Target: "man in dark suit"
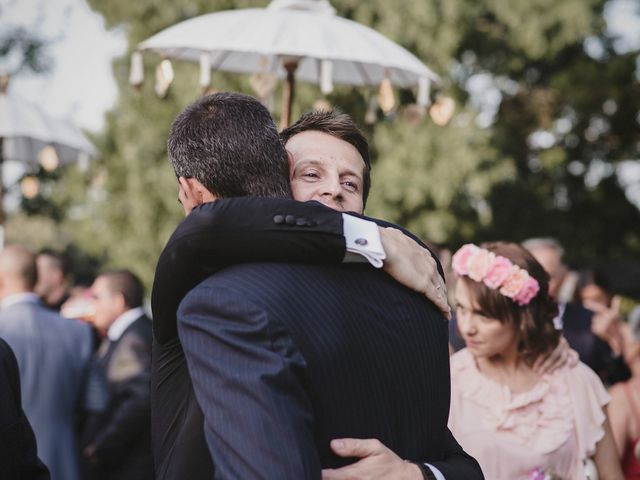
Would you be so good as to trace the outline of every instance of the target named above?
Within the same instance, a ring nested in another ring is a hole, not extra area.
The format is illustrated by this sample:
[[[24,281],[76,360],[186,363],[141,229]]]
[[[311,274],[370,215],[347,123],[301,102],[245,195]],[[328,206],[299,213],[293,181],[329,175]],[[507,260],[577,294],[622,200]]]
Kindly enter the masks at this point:
[[[22,408],[18,365],[14,354],[10,347],[4,340],[0,339],[0,477],[6,480],[49,480],[48,470],[37,457],[37,448],[35,436],[27,418]]]
[[[25,248],[17,245],[9,245],[0,254],[0,335],[11,347],[19,364],[23,408],[33,428],[38,444],[40,456],[49,469],[54,480],[76,480],[80,478],[80,456],[74,422],[79,409],[84,404],[83,400],[88,377],[92,352],[92,334],[89,326],[79,321],[65,318],[43,305],[34,292],[37,276],[36,258],[34,254]]]
[[[109,396],[106,408],[97,421],[91,423],[91,431],[85,436],[90,439],[84,450],[84,454],[91,467],[91,477],[106,480],[144,480],[153,478],[150,439],[150,410],[149,387],[151,352],[151,324],[142,307],[144,291],[140,280],[128,270],[106,272],[95,279],[91,289],[95,310],[95,326],[106,334],[96,354],[98,366],[103,374]]]
[[[271,200],[268,205],[253,198],[233,198],[205,204],[195,209],[175,231],[159,259],[155,277],[152,298],[154,337],[152,371],[152,426],[156,478],[211,478],[212,467],[190,459],[201,458],[206,447],[201,429],[202,418],[190,384],[181,346],[177,337],[176,310],[187,292],[214,272],[239,263],[267,261],[328,264],[362,260],[364,255],[373,263],[377,260],[371,248],[377,242],[371,241],[368,249],[360,245],[373,232],[360,230],[355,213],[344,214],[337,211],[352,210],[361,212],[367,199],[370,183],[368,142],[351,118],[339,112],[308,112],[280,135],[291,153],[292,186],[297,200],[317,200],[337,208],[333,211],[315,203],[295,203]],[[423,293],[447,315],[450,311],[437,265],[431,253],[397,230],[377,227],[371,222],[361,222],[379,232],[386,256],[382,268],[397,280],[415,290]],[[291,207],[302,219],[287,223],[287,215],[278,215]],[[381,460],[394,460],[391,454],[381,456],[379,449],[371,454],[378,464]],[[312,215],[324,219],[312,225],[302,220]],[[280,217],[282,221],[276,224],[272,219]]]
[[[319,478],[321,466],[337,466],[345,463],[330,451],[330,439],[345,436],[373,436],[381,439],[405,459],[427,460],[448,478],[482,478],[476,463],[462,452],[445,427],[448,410],[448,362],[445,324],[432,304],[416,293],[408,291],[383,274],[363,266],[343,267],[321,267],[282,265],[251,265],[231,268],[214,276],[190,292],[182,303],[178,317],[181,337],[198,400],[204,411],[206,436],[219,478]],[[216,95],[192,104],[175,121],[169,141],[170,157],[180,181],[179,197],[186,210],[219,197],[238,195],[289,197],[286,158],[270,116],[257,101],[238,95]],[[309,217],[296,216],[292,203],[272,223],[312,228],[327,220],[321,215]],[[419,468],[407,464],[406,470],[421,476]]]
[[[561,289],[568,273],[568,269],[563,260],[564,250],[556,240],[551,238],[532,238],[523,242],[523,246],[529,250],[550,275],[549,292],[559,303],[559,316],[554,320],[557,328],[562,329],[569,346],[577,352],[581,361],[593,369],[607,385],[626,380],[630,377],[630,372],[624,361],[622,355],[615,355],[606,341],[597,335],[592,327],[593,312],[585,308],[581,304],[564,301],[561,297]]]

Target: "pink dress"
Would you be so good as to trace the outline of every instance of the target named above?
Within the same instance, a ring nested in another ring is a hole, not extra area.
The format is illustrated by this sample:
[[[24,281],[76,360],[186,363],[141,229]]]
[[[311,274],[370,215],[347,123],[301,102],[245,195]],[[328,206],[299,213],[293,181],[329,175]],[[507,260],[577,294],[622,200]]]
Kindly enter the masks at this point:
[[[609,402],[609,396],[595,373],[582,363],[572,367],[564,367],[550,375],[546,375],[529,391],[515,394],[507,387],[487,378],[479,371],[471,354],[465,348],[451,357],[452,385],[452,395],[449,427],[464,449],[478,460],[487,480],[528,480],[531,469],[540,468],[566,480],[585,480],[581,461],[594,455],[596,443],[604,436],[603,424],[605,417],[602,407]]]

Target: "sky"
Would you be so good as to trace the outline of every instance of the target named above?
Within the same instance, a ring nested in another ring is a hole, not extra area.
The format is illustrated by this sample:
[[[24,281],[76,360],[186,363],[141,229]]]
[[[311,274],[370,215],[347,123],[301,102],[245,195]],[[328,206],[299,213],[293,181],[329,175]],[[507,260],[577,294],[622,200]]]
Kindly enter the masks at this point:
[[[0,0],[0,34],[11,27],[22,26],[51,40],[48,52],[53,61],[53,66],[50,72],[43,75],[22,74],[12,79],[9,90],[40,105],[45,111],[53,116],[66,119],[83,129],[98,133],[104,126],[104,115],[114,104],[117,98],[117,90],[111,66],[112,60],[126,52],[126,34],[123,28],[117,28],[107,31],[102,17],[90,9],[84,0]],[[610,0],[605,15],[609,31],[619,37],[614,47],[620,52],[640,48],[640,0]],[[484,101],[478,121],[490,121],[498,106],[500,97],[495,95],[495,85],[479,75],[475,86],[470,84],[470,90],[477,90],[475,97]],[[622,184],[626,186],[627,194],[640,209],[640,162],[631,159],[620,166],[617,174]],[[585,43],[586,50],[594,56],[598,56],[598,43],[588,39]],[[11,60],[3,65],[0,61],[0,73],[10,67]],[[640,57],[638,63],[638,77],[635,81],[640,81]],[[490,98],[498,99],[492,103]]]
[[[104,126],[104,113],[112,107],[117,97],[117,90],[111,67],[112,59],[126,52],[126,36],[123,29],[106,30],[102,16],[92,11],[84,0],[0,0],[0,32],[11,26],[22,26],[37,32],[44,38],[52,39],[48,53],[53,61],[53,67],[49,73],[42,75],[19,75],[11,80],[10,90],[40,105],[47,113],[70,120],[79,127],[96,132]],[[0,64],[0,71],[8,66]]]

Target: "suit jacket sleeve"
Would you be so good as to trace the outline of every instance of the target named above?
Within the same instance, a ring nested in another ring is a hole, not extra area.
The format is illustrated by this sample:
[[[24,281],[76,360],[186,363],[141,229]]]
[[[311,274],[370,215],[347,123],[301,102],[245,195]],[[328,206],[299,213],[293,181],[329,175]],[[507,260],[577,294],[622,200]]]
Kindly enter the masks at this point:
[[[48,470],[37,456],[36,440],[31,426],[22,409],[20,385],[18,365],[15,356],[9,346],[4,340],[0,340],[0,462],[2,474],[2,478],[16,478],[28,480],[46,480],[50,478]]]
[[[342,214],[316,202],[301,202],[285,199],[247,197],[224,199],[202,205],[194,210],[183,220],[169,240],[159,259],[156,269],[151,299],[154,337],[161,345],[176,337],[176,313],[179,303],[190,290],[213,273],[231,265],[250,262],[281,262],[327,264],[342,262],[346,249],[343,235]]]
[[[265,478],[320,479],[321,466],[313,435],[314,427],[311,405],[304,388],[305,362],[287,334],[263,310],[247,301],[240,292],[231,291],[207,280],[190,292],[181,304],[178,314],[178,329],[197,399],[205,418],[205,437],[216,467],[216,478],[239,478],[246,479]]]
[[[444,456],[442,460],[427,462],[438,469],[443,475],[446,480],[483,480],[484,478],[482,471],[477,461],[465,452],[455,439],[451,431],[447,429],[444,447]]]

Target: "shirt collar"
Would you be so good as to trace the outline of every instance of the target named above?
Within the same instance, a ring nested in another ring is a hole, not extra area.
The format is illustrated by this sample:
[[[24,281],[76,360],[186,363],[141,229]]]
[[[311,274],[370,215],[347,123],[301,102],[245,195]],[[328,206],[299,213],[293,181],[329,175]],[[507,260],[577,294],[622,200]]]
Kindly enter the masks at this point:
[[[40,299],[35,293],[31,292],[22,292],[20,293],[12,294],[4,298],[0,304],[0,308],[4,309],[12,305],[20,303],[40,303]]]
[[[558,314],[557,316],[553,318],[553,323],[556,330],[563,330],[563,318],[566,308],[566,302],[559,302],[558,305]]]
[[[133,322],[145,314],[143,307],[138,307],[129,310],[124,313],[117,318],[109,328],[107,331],[107,335],[110,341],[115,342],[121,337],[124,332]]]

